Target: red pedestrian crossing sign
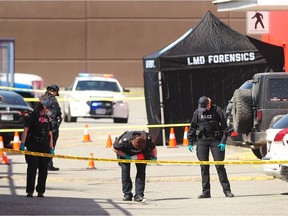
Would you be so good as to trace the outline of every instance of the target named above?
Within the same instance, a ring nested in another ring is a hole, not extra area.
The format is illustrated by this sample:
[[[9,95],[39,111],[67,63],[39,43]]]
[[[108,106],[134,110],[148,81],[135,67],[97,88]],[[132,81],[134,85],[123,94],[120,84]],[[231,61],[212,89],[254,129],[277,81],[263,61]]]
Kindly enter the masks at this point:
[[[269,34],[269,11],[247,11],[246,16],[246,22],[247,30],[247,34]]]

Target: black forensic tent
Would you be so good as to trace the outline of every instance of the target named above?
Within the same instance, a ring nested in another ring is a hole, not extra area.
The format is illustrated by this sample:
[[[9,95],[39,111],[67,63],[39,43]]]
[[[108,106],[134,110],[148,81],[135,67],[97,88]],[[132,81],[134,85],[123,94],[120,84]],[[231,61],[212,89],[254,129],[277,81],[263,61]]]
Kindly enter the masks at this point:
[[[262,72],[283,71],[284,61],[284,55],[282,47],[271,45],[242,34],[232,29],[208,11],[207,13],[195,28],[188,31],[181,37],[173,43],[162,49],[147,56],[143,57],[144,75],[144,87],[148,125],[169,124],[181,124],[190,122],[194,111],[197,107],[199,97],[205,95],[211,98],[213,103],[216,104],[224,109],[228,101],[233,95],[234,90],[247,80],[252,78],[255,73]],[[161,137],[165,129],[153,126],[148,128],[153,139],[157,145],[166,144],[169,139],[170,127],[165,127],[166,136]],[[175,133],[178,145],[182,143],[184,127],[175,127]]]

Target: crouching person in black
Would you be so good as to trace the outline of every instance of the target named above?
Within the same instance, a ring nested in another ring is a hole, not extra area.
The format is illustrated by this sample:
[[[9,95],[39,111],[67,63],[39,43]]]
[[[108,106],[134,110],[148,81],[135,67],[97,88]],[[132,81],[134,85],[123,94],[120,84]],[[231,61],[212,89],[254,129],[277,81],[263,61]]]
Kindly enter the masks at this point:
[[[117,154],[117,158],[123,159],[144,160],[142,159],[149,160],[157,160],[157,151],[156,147],[151,138],[149,134],[144,131],[126,131],[118,138],[116,138],[114,144],[113,142],[112,150]],[[137,171],[135,183],[135,192],[134,201],[142,202],[144,198],[145,183],[146,173],[146,165],[148,164],[142,163],[135,163]],[[132,181],[130,175],[130,171],[131,163],[119,163],[121,168],[122,176],[122,190],[124,194],[123,201],[132,201],[133,194],[132,193]]]
[[[49,105],[47,105],[44,100],[41,104],[40,101],[35,107],[34,111],[29,114],[26,119],[24,125],[24,130],[22,134],[21,145],[20,150],[24,150],[25,146],[28,151],[54,154],[53,141],[52,135],[51,120],[47,115],[49,107],[45,107]],[[33,193],[35,188],[35,181],[38,168],[38,180],[36,190],[38,193],[38,197],[44,197],[45,190],[46,186],[46,182],[48,171],[48,164],[51,158],[47,157],[44,157],[28,155],[25,155],[27,166],[27,170],[26,189],[27,197],[33,197]]]

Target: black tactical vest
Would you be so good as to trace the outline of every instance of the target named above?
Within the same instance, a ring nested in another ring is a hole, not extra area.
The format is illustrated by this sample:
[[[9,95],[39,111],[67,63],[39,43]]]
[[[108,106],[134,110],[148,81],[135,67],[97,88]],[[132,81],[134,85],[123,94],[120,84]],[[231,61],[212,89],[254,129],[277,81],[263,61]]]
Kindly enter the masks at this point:
[[[220,125],[219,127],[220,119],[219,114],[217,113],[215,105],[214,107],[213,105],[209,111],[201,112],[198,111],[197,114],[198,123],[197,126],[197,130],[196,134],[198,135],[198,138],[202,138],[203,136],[207,137],[211,137],[218,138],[221,134]]]

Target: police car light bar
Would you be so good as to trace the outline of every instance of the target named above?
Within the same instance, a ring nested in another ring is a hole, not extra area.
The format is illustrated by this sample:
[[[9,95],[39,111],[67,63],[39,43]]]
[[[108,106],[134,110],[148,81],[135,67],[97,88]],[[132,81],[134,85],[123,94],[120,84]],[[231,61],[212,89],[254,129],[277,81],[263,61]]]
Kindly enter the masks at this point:
[[[82,72],[78,74],[78,77],[99,77],[110,78],[114,77],[113,74],[104,74],[90,73],[89,73]]]

